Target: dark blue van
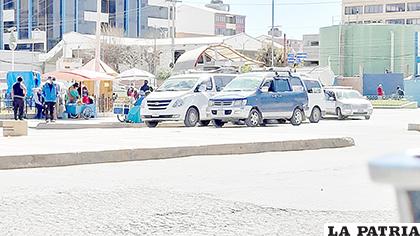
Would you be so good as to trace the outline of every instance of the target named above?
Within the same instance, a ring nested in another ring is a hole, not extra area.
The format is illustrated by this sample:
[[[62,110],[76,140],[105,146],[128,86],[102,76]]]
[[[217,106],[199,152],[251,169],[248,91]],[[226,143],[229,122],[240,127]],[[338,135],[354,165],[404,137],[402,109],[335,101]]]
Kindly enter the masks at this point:
[[[210,99],[208,110],[216,127],[221,127],[228,122],[232,122],[235,124],[244,124],[250,127],[255,127],[266,124],[276,119],[279,123],[284,123],[289,120],[292,125],[300,125],[306,119],[305,112],[309,112],[308,105],[308,95],[304,84],[299,76],[293,74],[289,71],[263,71],[261,72],[251,72],[240,75],[233,80],[225,87],[221,93]]]

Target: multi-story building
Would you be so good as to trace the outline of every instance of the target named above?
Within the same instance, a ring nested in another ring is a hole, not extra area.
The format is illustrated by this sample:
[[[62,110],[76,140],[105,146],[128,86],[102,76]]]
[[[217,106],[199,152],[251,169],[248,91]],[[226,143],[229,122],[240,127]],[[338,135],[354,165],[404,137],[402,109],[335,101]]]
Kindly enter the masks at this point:
[[[344,23],[353,24],[369,24],[374,23],[397,24],[420,24],[420,0],[363,0],[365,1],[357,0],[343,0],[342,9],[342,19]]]
[[[42,51],[47,51],[53,47],[61,40],[64,33],[71,32],[78,32],[84,34],[94,34],[96,29],[97,8],[96,4],[97,0],[0,0],[0,49],[9,49],[9,43],[10,33],[14,28],[18,43],[17,50]],[[109,27],[121,29],[125,37],[145,37],[150,36],[150,30],[168,31],[168,3],[164,0],[102,0],[102,10],[101,21],[103,27],[109,26]]]
[[[234,35],[245,32],[245,16],[233,13],[225,10],[215,9],[217,4],[213,3],[204,7],[182,4],[177,8],[176,23],[176,31],[178,37],[211,36],[219,35],[228,36]],[[226,3],[222,5],[226,7]]]
[[[320,35],[318,34],[305,34],[307,35],[303,35],[303,52],[307,53],[307,57],[305,60],[305,64],[309,66],[314,66],[319,65],[320,55]]]

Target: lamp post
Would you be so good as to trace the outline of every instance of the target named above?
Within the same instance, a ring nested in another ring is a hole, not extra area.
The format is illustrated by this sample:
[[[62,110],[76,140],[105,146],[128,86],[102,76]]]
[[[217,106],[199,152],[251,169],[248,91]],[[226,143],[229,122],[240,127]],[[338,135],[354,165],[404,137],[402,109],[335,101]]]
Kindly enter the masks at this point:
[[[272,0],[272,17],[271,34],[271,53],[272,67],[274,67],[274,20],[275,12],[274,8],[275,4],[274,5],[274,0]]]
[[[165,0],[170,3],[168,13],[168,21],[171,21],[171,23],[169,27],[171,34],[171,66],[173,67],[175,63],[175,45],[176,29],[175,31],[176,23],[175,24],[176,16],[176,3],[180,3],[182,1],[178,0]],[[172,15],[171,13],[172,11]]]

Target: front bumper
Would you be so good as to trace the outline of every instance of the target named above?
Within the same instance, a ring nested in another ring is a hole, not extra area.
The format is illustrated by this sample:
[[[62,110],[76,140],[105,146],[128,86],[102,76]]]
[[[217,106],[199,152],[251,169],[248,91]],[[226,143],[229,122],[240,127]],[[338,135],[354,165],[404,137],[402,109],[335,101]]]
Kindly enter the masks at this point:
[[[345,116],[368,116],[372,115],[373,111],[373,109],[369,109],[370,108],[366,109],[344,109],[342,110],[342,114]]]
[[[207,111],[208,116],[215,120],[215,119],[225,121],[234,121],[247,119],[252,108],[251,106],[247,106],[235,107],[231,106],[227,107],[222,107],[214,106],[208,108]]]
[[[144,121],[182,121],[185,119],[186,109],[181,107],[176,108],[170,107],[168,107],[164,110],[151,110],[147,107],[141,109],[141,119]]]

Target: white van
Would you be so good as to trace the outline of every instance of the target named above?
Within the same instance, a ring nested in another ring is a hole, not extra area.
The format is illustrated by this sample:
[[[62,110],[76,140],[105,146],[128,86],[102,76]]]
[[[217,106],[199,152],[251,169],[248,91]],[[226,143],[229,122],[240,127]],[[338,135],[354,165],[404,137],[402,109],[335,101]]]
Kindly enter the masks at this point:
[[[308,96],[308,100],[309,112],[306,114],[308,118],[311,123],[318,123],[326,114],[326,99],[323,86],[322,85],[319,80],[313,78],[306,75],[300,75],[304,83],[307,90]]]
[[[141,108],[141,113],[142,119],[148,127],[152,128],[157,126],[160,122],[167,121],[183,121],[186,127],[195,127],[198,123],[202,126],[208,126],[211,119],[206,112],[210,98],[220,91],[233,79],[238,75],[234,74],[217,74],[203,73],[201,74],[185,74],[170,77],[154,92],[149,95],[143,102]]]

